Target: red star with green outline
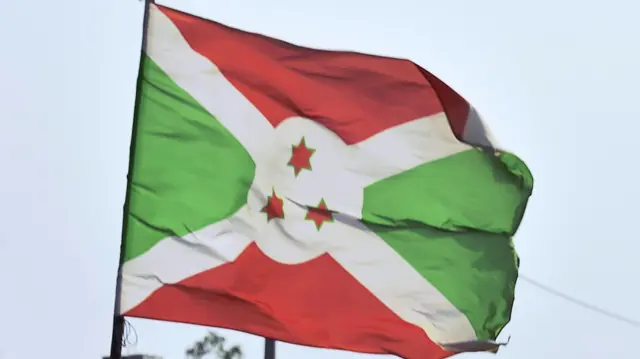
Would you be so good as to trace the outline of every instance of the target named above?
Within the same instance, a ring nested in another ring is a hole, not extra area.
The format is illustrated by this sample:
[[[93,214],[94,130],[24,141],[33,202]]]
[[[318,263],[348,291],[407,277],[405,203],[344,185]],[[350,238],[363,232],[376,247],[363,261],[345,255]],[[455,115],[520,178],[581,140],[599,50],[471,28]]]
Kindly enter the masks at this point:
[[[325,222],[333,222],[333,218],[332,211],[329,210],[323,198],[321,200],[317,207],[309,207],[305,219],[310,220],[314,222],[319,231],[324,223]]]
[[[261,212],[266,213],[268,222],[275,218],[283,219],[285,218],[284,213],[284,204],[282,198],[278,197],[273,188],[272,192],[272,196],[268,196],[267,203],[261,210]]]
[[[303,169],[312,170],[310,159],[316,150],[306,146],[305,138],[303,136],[298,145],[292,145],[292,155],[288,165],[293,167],[296,178]]]

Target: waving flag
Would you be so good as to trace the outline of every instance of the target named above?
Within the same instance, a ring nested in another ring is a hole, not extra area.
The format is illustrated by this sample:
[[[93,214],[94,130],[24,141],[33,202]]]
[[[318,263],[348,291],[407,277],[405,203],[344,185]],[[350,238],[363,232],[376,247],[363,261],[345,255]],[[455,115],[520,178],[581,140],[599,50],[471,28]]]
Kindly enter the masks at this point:
[[[510,318],[519,263],[512,242],[532,190],[533,178],[524,163],[512,154],[498,150],[474,109],[459,95],[433,75],[408,60],[304,48],[150,4],[131,162],[119,308],[122,315],[230,328],[293,343],[371,353],[388,353],[411,359],[439,358],[491,344]]]

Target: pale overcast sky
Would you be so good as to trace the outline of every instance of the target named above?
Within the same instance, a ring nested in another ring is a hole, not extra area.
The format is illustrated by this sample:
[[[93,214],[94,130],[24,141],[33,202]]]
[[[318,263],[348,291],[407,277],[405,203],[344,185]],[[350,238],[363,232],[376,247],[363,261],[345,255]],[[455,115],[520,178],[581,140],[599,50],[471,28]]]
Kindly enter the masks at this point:
[[[640,132],[640,20],[640,3],[632,0],[542,0],[531,2],[500,0],[319,0],[167,0],[158,2],[238,27],[312,47],[343,49],[410,58],[446,81],[479,109],[503,146],[526,160],[536,179],[534,194],[516,242],[522,262],[522,273],[560,290],[631,318],[640,319],[640,237],[634,228],[638,221],[640,165],[637,137]],[[108,353],[133,107],[140,46],[143,3],[138,0],[4,1],[0,13],[0,289],[0,359],[92,359]],[[511,335],[511,342],[495,357],[501,359],[580,358],[638,359],[639,330],[557,298],[521,281],[518,286],[514,316],[502,339]],[[181,359],[187,346],[207,332],[201,327],[132,320],[140,339],[128,352],[144,352]],[[339,359],[374,358],[370,356],[278,344],[278,359]],[[232,342],[243,345],[248,359],[262,358],[262,339],[244,334],[220,330]],[[468,354],[458,358],[492,358],[490,354]]]

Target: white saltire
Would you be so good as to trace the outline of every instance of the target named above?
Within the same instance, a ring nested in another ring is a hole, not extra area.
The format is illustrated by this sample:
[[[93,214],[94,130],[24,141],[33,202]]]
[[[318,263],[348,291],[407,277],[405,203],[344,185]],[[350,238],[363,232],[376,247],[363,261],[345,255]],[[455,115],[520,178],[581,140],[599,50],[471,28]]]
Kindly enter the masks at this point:
[[[346,145],[337,135],[313,121],[303,118],[289,118],[275,128],[224,76],[214,64],[191,48],[171,20],[151,3],[146,54],[231,132],[250,154],[256,165],[255,178],[249,193],[247,204],[230,217],[180,238],[167,237],[142,255],[125,263],[122,269],[123,281],[122,285],[121,312],[125,313],[146,299],[164,284],[175,283],[197,274],[235,260],[250,243],[255,242],[266,255],[275,261],[287,264],[303,263],[327,253],[358,281],[401,318],[422,328],[433,341],[442,344],[476,341],[476,335],[468,319],[395,251],[359,221],[362,213],[364,187],[424,163],[469,149],[454,137],[444,113],[418,119],[382,132],[354,145]],[[297,177],[287,164],[291,157],[291,145],[298,144],[303,135],[308,147],[316,150],[311,159],[312,171],[302,171]],[[305,220],[307,208],[316,206],[322,198],[334,212],[334,223],[326,223],[318,230],[312,221]],[[284,200],[285,218],[268,221],[261,211],[273,190]]]

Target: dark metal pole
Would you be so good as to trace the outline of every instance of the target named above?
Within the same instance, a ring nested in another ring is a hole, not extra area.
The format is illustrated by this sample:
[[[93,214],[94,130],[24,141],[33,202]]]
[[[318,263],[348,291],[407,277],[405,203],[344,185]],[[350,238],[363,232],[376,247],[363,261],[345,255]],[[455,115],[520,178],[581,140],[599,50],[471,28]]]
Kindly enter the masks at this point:
[[[124,257],[124,246],[128,221],[129,204],[130,194],[130,178],[129,178],[126,191],[123,215],[122,237],[120,248],[120,256],[118,266],[118,272],[116,282],[116,293],[114,303],[114,309],[110,355],[109,359],[122,359],[122,348],[125,325],[125,319],[120,313],[121,274],[120,270]],[[144,0],[143,21],[141,52],[137,82],[138,90],[143,77],[143,69],[144,51],[146,43],[146,39],[149,10],[149,5],[154,0]],[[132,173],[136,139],[137,125],[137,110],[140,99],[140,92],[136,92],[130,149],[130,154],[128,176]]]
[[[269,338],[265,338],[265,352],[264,359],[275,359],[275,340]]]
[[[124,317],[118,315],[114,315],[113,323],[112,336],[111,346],[110,353],[110,359],[122,359],[122,341],[124,330],[125,320],[124,322]]]

